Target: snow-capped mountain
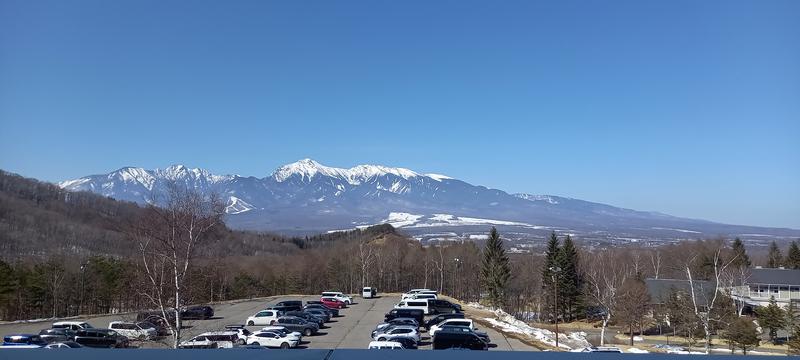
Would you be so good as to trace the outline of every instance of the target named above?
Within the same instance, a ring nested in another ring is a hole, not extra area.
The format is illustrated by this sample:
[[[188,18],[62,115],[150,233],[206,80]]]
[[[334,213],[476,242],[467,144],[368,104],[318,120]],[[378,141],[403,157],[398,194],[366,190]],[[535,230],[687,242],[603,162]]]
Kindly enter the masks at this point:
[[[484,231],[490,224],[537,236],[553,231],[611,238],[654,238],[705,237],[731,234],[745,236],[791,237],[800,236],[800,231],[794,230],[728,225],[699,220],[680,218],[659,213],[638,211],[575,199],[550,195],[510,194],[503,191],[474,185],[443,175],[418,173],[409,169],[372,165],[361,165],[350,168],[328,167],[309,158],[279,167],[270,175],[262,178],[212,174],[206,170],[176,165],[163,169],[150,170],[128,167],[107,174],[90,176],[60,183],[61,188],[73,191],[89,191],[122,200],[157,204],[165,198],[169,187],[174,185],[193,189],[207,194],[216,193],[226,198],[227,224],[236,228],[302,233],[347,229],[381,223],[390,223],[413,234],[431,234],[444,229],[443,233],[467,233],[471,229]]]

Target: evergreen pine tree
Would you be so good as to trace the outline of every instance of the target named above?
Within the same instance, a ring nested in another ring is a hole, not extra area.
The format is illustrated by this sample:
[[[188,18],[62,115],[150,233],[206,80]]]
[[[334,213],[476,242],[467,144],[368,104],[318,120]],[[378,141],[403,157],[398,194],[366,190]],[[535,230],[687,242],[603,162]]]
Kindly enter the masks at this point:
[[[783,261],[783,257],[780,250],[775,241],[773,241],[770,246],[769,249],[767,267],[770,268],[777,268],[782,266]]]
[[[558,268],[559,267],[558,258],[560,251],[560,245],[559,240],[555,233],[552,232],[547,245],[544,264],[542,271],[543,301],[545,308],[544,312],[550,316],[554,320],[556,316],[554,299],[555,291],[554,274],[553,269]]]
[[[505,291],[511,272],[508,258],[499,235],[496,228],[492,227],[489,238],[484,248],[483,253],[481,273],[481,279],[488,294],[489,300],[492,306],[498,308],[502,307],[504,299]]]
[[[782,308],[778,306],[774,296],[770,298],[769,305],[765,307],[759,307],[756,311],[760,325],[764,328],[769,329],[769,335],[770,341],[774,342],[777,335],[778,330],[784,327],[786,321],[785,312]]]
[[[737,237],[732,244],[733,257],[734,255],[735,257],[731,265],[738,268],[743,267],[751,267],[751,262],[746,252],[743,242]]]
[[[739,318],[730,325],[723,334],[723,338],[728,341],[732,353],[737,348],[742,350],[744,355],[746,355],[747,351],[759,345],[758,335],[756,326],[750,321],[745,318]]]
[[[582,280],[578,271],[579,266],[578,262],[579,258],[577,250],[571,237],[567,235],[557,257],[557,263],[561,270],[558,280],[559,296],[559,303],[560,311],[565,320],[570,321],[576,318],[580,312],[582,289]]]
[[[800,248],[797,241],[793,241],[790,245],[784,264],[787,268],[794,269],[800,269]]]

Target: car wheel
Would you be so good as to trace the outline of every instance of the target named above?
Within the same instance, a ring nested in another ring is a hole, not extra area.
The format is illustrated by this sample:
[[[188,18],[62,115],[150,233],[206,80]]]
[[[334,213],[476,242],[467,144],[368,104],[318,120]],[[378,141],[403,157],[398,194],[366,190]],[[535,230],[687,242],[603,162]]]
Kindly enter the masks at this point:
[[[386,341],[386,338],[382,337],[380,337],[376,340],[379,341]]]
[[[142,341],[146,340],[146,336],[144,334],[140,334],[138,337],[139,342],[140,341]]]
[[[289,344],[285,342],[281,344],[280,347],[282,349],[287,349],[289,348]]]
[[[307,336],[311,336],[312,332],[312,330],[308,328],[307,327],[304,331],[304,335]]]
[[[254,322],[252,321],[248,321],[247,325],[250,326],[254,326]]]
[[[275,320],[271,320],[270,323],[270,325],[274,325],[275,324]]]
[[[451,314],[455,314],[457,312],[456,309],[451,309]]]
[[[254,342],[250,345],[260,346],[260,343],[256,342]]]
[[[245,345],[246,343],[247,342],[243,339],[239,339],[238,342],[239,345]]]

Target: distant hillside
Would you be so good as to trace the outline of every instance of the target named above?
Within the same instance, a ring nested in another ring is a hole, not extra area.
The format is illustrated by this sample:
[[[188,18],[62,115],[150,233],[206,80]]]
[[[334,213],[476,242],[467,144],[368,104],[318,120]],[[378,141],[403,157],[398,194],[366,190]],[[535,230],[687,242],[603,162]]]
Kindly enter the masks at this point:
[[[56,185],[38,181],[0,170],[0,259],[8,261],[23,258],[44,258],[53,256],[72,257],[85,257],[93,255],[111,255],[121,257],[128,257],[134,254],[135,249],[125,235],[126,224],[136,219],[144,209],[132,202],[119,201],[92,193],[68,191]],[[355,237],[395,232],[391,226],[381,226],[358,232],[329,234],[300,238],[291,238],[273,234],[231,230],[223,226],[212,238],[217,240],[200,249],[201,256],[247,256],[267,254],[284,254],[293,253],[303,248],[322,246]]]

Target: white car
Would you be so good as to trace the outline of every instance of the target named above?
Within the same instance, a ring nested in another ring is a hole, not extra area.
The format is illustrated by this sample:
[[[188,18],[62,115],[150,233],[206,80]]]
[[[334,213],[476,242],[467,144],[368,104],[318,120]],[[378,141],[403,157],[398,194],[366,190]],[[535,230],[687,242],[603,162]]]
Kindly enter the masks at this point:
[[[433,290],[425,289],[412,289],[407,292],[402,294],[401,296],[401,300],[404,300],[410,298],[419,293],[432,291]]]
[[[267,326],[261,329],[261,331],[271,331],[276,332],[287,335],[290,338],[296,338],[298,342],[302,341],[303,335],[302,333],[295,331],[291,331],[285,327],[276,325],[277,326]]]
[[[433,300],[438,299],[438,296],[434,294],[420,293],[414,295],[410,298],[413,300],[426,300],[430,299]],[[408,300],[410,299],[405,299]]]
[[[280,311],[274,310],[263,310],[247,318],[246,323],[248,326],[263,325],[271,325],[277,322],[278,318],[282,315]]]
[[[108,328],[114,330],[121,335],[125,336],[129,339],[134,340],[151,340],[157,337],[157,331],[154,327],[148,328],[144,328],[139,325],[135,323],[125,322],[119,321],[109,322]]]
[[[392,341],[373,341],[368,344],[368,349],[403,349],[403,347],[401,343]]]
[[[466,327],[473,331],[475,331],[474,323],[472,319],[455,318],[451,319],[447,319],[435,325],[431,326],[428,332],[431,337],[443,327],[446,326],[457,326]]]
[[[57,329],[67,329],[75,331],[85,329],[90,329],[94,327],[87,322],[77,321],[59,321],[61,322],[56,322],[52,324],[52,328]]]
[[[238,343],[238,333],[234,331],[222,331],[218,332],[209,332],[198,335],[186,341],[181,342],[179,346],[181,348],[233,348],[234,344]]]
[[[331,297],[343,302],[347,305],[351,305],[353,301],[352,297],[346,295],[340,292],[323,292],[320,297]]]
[[[265,331],[261,330],[254,333],[249,336],[247,342],[248,345],[253,345],[277,348],[286,349],[298,346],[299,340],[291,338],[276,331]]]
[[[384,341],[390,338],[402,337],[411,339],[418,343],[420,342],[420,334],[416,328],[412,326],[400,325],[392,326],[378,330],[373,331],[372,336],[373,340],[380,341]]]
[[[428,301],[427,299],[413,300],[415,299],[406,299],[398,303],[394,308],[397,309],[418,309],[423,310],[423,313],[427,315],[431,313]]]

